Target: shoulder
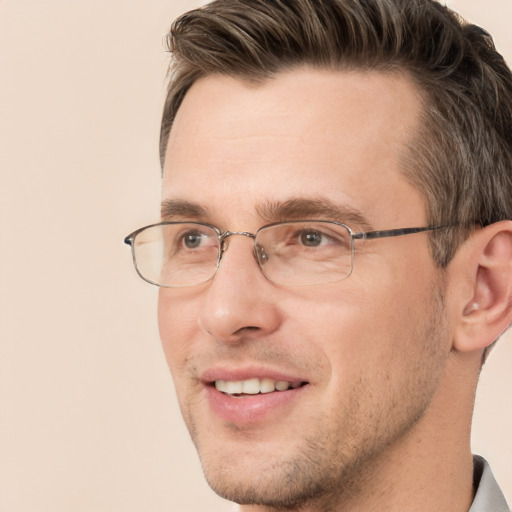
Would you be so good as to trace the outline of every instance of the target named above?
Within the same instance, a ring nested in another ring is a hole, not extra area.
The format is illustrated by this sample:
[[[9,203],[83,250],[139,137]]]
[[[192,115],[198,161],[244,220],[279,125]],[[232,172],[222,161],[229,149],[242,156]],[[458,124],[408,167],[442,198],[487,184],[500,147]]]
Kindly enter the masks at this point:
[[[474,480],[475,496],[471,507],[468,512],[510,512],[504,496],[497,482],[487,461],[482,457],[478,456],[474,456]]]

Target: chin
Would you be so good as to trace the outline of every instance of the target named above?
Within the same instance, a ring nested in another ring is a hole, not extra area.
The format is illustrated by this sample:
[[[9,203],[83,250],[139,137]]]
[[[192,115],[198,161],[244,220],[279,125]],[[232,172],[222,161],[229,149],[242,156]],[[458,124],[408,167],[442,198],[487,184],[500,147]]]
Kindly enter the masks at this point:
[[[335,494],[338,498],[343,492],[339,482],[350,483],[351,469],[333,468],[331,464],[325,464],[321,454],[325,454],[325,447],[321,447],[317,440],[304,443],[307,448],[298,455],[286,457],[282,449],[260,450],[249,451],[240,449],[237,453],[223,451],[221,455],[210,453],[200,453],[203,470],[208,484],[221,497],[241,505],[256,505],[283,510],[295,510],[309,503],[328,503]]]
[[[258,505],[281,510],[296,510],[307,503],[319,501],[326,493],[325,482],[316,485],[311,482],[304,488],[297,480],[289,475],[276,475],[269,474],[263,477],[255,476],[246,478],[217,474],[211,475],[205,470],[206,479],[211,488],[220,496],[232,502],[242,505]]]

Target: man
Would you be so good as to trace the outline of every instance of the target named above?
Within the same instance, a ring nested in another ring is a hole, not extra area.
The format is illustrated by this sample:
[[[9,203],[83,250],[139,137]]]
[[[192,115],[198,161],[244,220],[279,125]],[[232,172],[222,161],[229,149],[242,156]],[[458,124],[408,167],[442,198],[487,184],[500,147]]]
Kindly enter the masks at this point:
[[[241,511],[500,511],[509,510],[485,460],[470,455],[471,414],[479,373],[489,349],[512,322],[512,75],[484,30],[461,22],[451,11],[432,0],[218,0],[175,21],[168,40],[174,63],[162,122],[161,153],[163,168],[162,223],[138,230],[128,237],[140,276],[160,286],[159,321],[162,340],[186,423],[199,453],[208,483],[219,495],[242,505]]]

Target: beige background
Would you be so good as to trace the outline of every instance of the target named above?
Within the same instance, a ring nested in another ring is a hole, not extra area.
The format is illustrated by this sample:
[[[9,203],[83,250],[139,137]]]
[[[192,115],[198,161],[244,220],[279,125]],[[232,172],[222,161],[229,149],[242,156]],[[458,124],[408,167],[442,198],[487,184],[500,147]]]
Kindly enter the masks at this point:
[[[176,407],[172,386],[159,343],[156,322],[156,290],[136,277],[122,237],[135,228],[157,219],[159,193],[158,132],[167,61],[160,40],[176,14],[199,3],[191,0],[87,0],[0,0],[0,318],[0,512],[112,512],[219,511],[231,508],[208,490]],[[473,449],[488,456],[507,495],[512,502],[512,376],[512,341],[504,338],[486,367],[478,395]],[[494,33],[498,45],[512,62],[512,0],[453,0],[450,4]]]

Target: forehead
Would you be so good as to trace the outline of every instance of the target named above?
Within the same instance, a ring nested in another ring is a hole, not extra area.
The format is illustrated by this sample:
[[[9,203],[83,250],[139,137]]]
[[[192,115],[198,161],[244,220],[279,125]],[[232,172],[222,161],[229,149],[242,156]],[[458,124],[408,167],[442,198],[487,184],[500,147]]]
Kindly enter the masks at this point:
[[[197,81],[187,94],[179,110],[170,134],[164,166],[163,198],[195,202],[209,209],[223,210],[228,215],[230,208],[237,212],[248,211],[262,202],[281,202],[297,198],[328,200],[358,209],[369,210],[370,215],[379,215],[378,200],[384,198],[398,206],[396,216],[407,213],[409,206],[407,195],[413,195],[417,207],[423,203],[417,191],[407,183],[401,169],[401,156],[417,129],[420,106],[419,93],[413,84],[402,75],[355,71],[347,72],[300,69],[280,74],[263,84],[255,85],[224,76],[210,76]]]

